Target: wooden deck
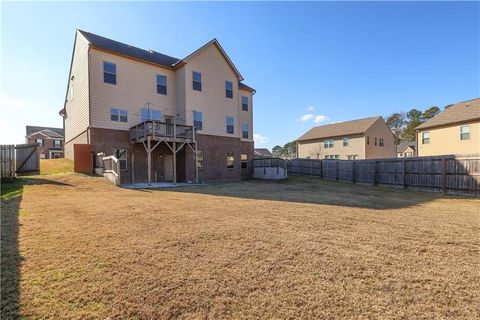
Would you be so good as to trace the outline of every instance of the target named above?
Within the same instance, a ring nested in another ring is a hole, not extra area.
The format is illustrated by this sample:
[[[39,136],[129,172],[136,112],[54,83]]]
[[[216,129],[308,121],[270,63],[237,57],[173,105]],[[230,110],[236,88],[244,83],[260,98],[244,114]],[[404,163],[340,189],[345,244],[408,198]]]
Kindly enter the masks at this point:
[[[157,141],[195,143],[194,127],[192,126],[156,121],[146,121],[130,128],[130,141],[133,143],[139,143],[146,142],[149,136],[152,141]]]

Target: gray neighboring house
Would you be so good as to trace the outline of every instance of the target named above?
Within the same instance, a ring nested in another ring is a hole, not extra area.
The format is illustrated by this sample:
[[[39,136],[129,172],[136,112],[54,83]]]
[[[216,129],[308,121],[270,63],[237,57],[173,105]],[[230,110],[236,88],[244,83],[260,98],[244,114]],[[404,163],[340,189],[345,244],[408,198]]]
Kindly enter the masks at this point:
[[[64,158],[64,129],[62,128],[47,127],[35,126],[26,126],[26,143],[31,144],[36,144],[40,147],[38,148],[41,159],[45,159]]]
[[[273,158],[274,156],[268,149],[264,148],[255,148],[254,151],[254,158]]]

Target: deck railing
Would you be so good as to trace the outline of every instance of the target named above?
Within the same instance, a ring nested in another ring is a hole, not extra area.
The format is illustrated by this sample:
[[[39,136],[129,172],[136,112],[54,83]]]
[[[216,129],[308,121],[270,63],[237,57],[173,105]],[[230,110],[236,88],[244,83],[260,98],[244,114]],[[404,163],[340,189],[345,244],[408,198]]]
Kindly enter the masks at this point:
[[[131,128],[130,129],[130,139],[133,141],[140,141],[150,136],[154,139],[165,138],[173,139],[178,140],[193,140],[193,126],[169,123],[157,121],[145,121]]]

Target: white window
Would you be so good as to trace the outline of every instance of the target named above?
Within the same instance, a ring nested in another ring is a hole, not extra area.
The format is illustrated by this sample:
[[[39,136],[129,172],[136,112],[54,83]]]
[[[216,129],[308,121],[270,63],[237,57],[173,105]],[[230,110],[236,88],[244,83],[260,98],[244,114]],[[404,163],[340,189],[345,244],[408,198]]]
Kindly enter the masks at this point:
[[[333,139],[328,139],[324,141],[324,148],[333,148],[334,144],[334,143]]]
[[[39,146],[43,146],[44,144],[43,139],[39,138],[37,139],[36,140],[36,144]]]
[[[111,108],[111,121],[124,122],[128,122],[128,111],[126,110],[119,109],[115,108]]]
[[[233,134],[234,132],[234,118],[229,116],[227,116],[226,119],[226,132],[230,134]]]
[[[246,154],[241,154],[241,168],[244,169],[248,167],[248,155]]]
[[[234,154],[232,153],[227,153],[227,158],[226,156],[227,164],[227,168],[234,168]]]
[[[57,148],[61,148],[61,140],[54,140],[54,147]]]
[[[349,160],[356,160],[357,159],[357,155],[348,155],[347,158]]]
[[[196,111],[194,111],[194,127],[198,130],[202,130],[203,124],[203,119],[202,112]]]
[[[192,77],[193,81],[192,82],[193,90],[200,91],[202,91],[202,76],[200,72],[193,71],[192,73]]]
[[[162,75],[157,75],[157,93],[160,94],[166,95],[167,93],[167,80],[166,76]]]
[[[242,138],[247,139],[249,138],[249,129],[248,124],[242,124]]]
[[[230,81],[225,81],[225,85],[226,95],[227,98],[233,98],[233,83]]]
[[[470,138],[470,126],[468,125],[464,126],[461,126],[460,129],[460,139],[463,140],[469,140]]]
[[[349,145],[349,138],[348,137],[344,137],[343,140],[343,146],[345,147]]]
[[[153,109],[145,108],[141,108],[141,122],[150,121],[160,121],[161,119],[161,112],[162,111]]]
[[[103,62],[104,77],[104,81],[105,83],[116,84],[116,64],[109,62]]]
[[[422,144],[429,144],[430,140],[430,137],[429,132],[423,132],[422,135]]]
[[[242,104],[242,110],[244,111],[248,111],[248,97],[246,96],[242,96],[241,100]]]

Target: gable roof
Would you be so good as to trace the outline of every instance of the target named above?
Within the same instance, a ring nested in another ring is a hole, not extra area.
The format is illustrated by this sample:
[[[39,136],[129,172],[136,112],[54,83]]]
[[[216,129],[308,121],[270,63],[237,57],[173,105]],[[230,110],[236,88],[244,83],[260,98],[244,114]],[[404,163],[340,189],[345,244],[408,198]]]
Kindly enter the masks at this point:
[[[38,126],[26,126],[26,135],[27,137],[37,133],[41,133],[42,134],[48,138],[63,138],[64,132],[63,128],[44,127]]]
[[[318,126],[313,128],[308,131],[303,135],[296,140],[301,141],[317,139],[340,136],[358,134],[362,134],[366,132],[368,128],[372,125],[379,119],[384,119],[380,116],[372,117],[337,123],[333,124]]]
[[[423,129],[440,126],[451,124],[460,123],[475,120],[480,120],[480,97],[475,99],[469,100],[457,103],[452,105],[431,119],[420,125],[416,127],[416,130]]]
[[[273,155],[268,149],[264,148],[255,148],[254,150],[254,154],[257,155],[267,157],[273,157]]]
[[[201,47],[190,54],[184,58],[174,64],[174,68],[175,67],[182,64],[187,60],[193,56],[204,50],[206,48],[211,45],[215,45],[221,53],[234,72],[236,73],[239,78],[240,81],[244,79],[229,57],[225,51],[216,38],[214,38]]]
[[[82,30],[78,30],[79,33],[86,38],[90,45],[96,48],[114,52],[122,55],[152,63],[160,65],[169,68],[173,68],[174,64],[175,64],[181,60],[152,50],[145,50],[100,36]]]
[[[397,153],[401,153],[406,149],[409,147],[413,149],[415,152],[417,144],[416,141],[401,141],[397,146]]]

